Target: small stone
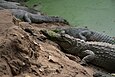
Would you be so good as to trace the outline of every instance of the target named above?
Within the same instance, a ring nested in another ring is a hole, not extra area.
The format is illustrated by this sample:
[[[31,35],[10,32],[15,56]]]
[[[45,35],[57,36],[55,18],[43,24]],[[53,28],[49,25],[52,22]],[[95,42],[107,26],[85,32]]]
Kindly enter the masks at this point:
[[[32,77],[29,75],[25,74],[24,77]]]

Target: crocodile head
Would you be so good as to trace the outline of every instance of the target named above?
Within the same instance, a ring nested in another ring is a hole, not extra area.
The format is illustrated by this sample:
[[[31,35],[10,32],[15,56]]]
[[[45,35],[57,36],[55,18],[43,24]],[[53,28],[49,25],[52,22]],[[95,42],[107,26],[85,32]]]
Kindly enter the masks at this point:
[[[41,30],[41,31],[43,34],[44,35],[49,39],[53,41],[56,41],[61,38],[61,35],[51,30]]]
[[[57,43],[57,44],[59,44],[60,47],[65,50],[67,50],[67,51],[74,51],[74,49],[76,49],[78,50],[81,49],[81,47],[84,47],[85,43],[83,40],[77,39],[72,37],[73,37],[66,34],[59,34],[55,32],[50,30],[42,30],[42,32],[47,38]],[[77,49],[78,48],[78,49]]]

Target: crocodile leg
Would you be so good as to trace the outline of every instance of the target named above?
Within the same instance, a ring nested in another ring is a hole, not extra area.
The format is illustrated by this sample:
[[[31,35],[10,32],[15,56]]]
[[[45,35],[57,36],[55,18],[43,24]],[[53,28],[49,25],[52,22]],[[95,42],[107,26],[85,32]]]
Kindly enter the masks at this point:
[[[31,21],[28,13],[27,12],[24,16],[24,20],[27,22],[31,23]]]
[[[79,38],[85,41],[86,41],[86,37],[82,35],[81,31],[79,34]]]
[[[87,35],[91,35],[91,32],[87,30],[83,31],[82,30],[79,34],[79,38],[86,41],[87,39]]]
[[[87,63],[92,61],[95,57],[95,55],[93,51],[89,50],[84,50],[86,51],[82,51],[81,54],[86,57],[83,57],[83,58],[80,64],[83,65],[87,65]]]

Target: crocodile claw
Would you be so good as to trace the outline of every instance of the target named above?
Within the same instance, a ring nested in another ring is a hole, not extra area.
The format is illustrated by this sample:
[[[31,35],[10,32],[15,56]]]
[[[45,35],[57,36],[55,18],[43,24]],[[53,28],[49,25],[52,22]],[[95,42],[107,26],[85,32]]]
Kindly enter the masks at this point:
[[[85,62],[82,61],[79,63],[83,66],[87,66],[88,64]]]

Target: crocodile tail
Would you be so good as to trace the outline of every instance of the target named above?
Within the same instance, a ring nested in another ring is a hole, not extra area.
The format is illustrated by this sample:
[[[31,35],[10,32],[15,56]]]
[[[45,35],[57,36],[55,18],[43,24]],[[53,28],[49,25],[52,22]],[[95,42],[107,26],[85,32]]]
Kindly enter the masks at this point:
[[[105,34],[100,33],[96,32],[92,35],[91,34],[90,40],[94,41],[105,42],[113,44],[115,44],[115,40],[111,37]]]

